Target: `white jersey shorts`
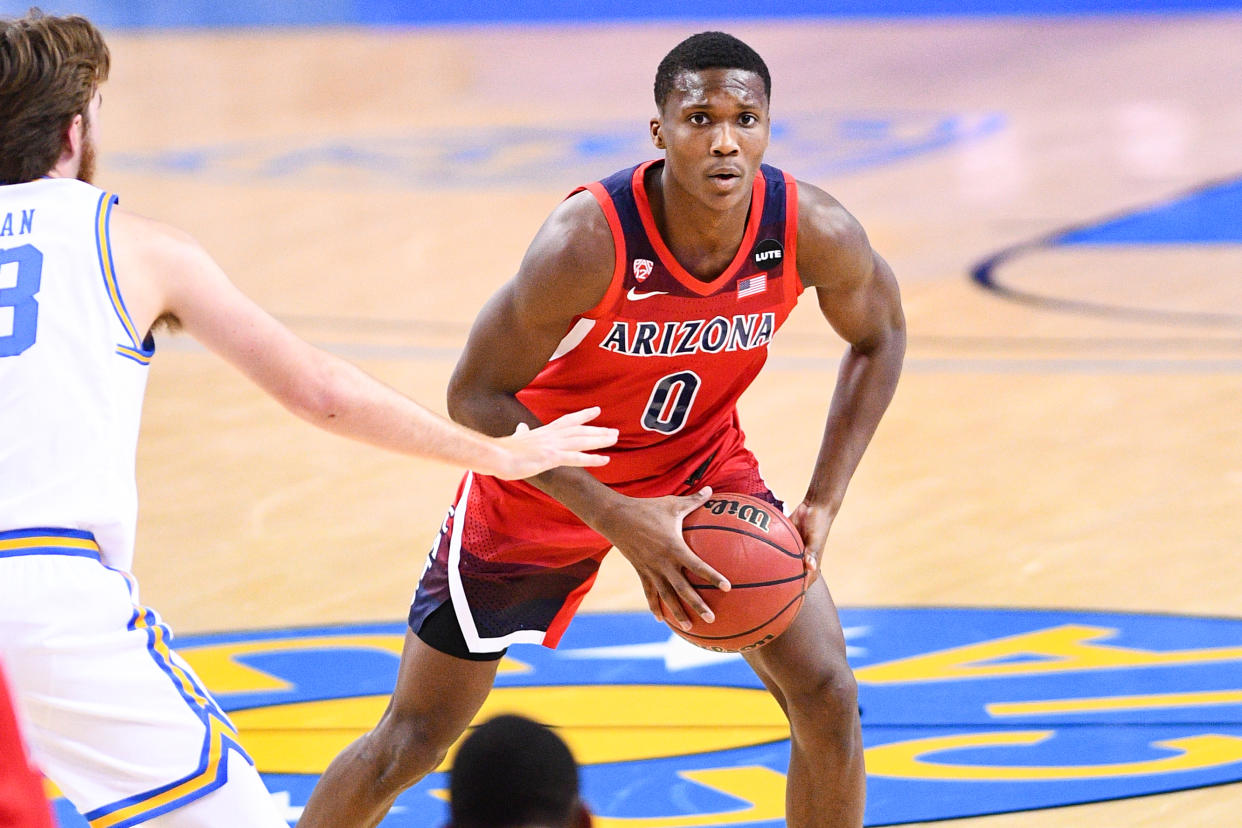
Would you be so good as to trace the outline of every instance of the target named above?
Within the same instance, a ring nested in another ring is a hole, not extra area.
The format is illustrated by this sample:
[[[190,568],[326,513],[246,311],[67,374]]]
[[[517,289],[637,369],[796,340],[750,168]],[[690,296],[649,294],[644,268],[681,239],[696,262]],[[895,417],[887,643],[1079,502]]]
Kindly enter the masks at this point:
[[[130,574],[103,565],[91,533],[62,528],[0,532],[0,650],[35,761],[95,828],[120,828],[140,824],[193,802],[226,784],[230,764],[237,768],[239,758],[253,764],[238,743],[235,729],[185,662],[169,649],[171,634],[155,612],[138,604],[137,585]]]

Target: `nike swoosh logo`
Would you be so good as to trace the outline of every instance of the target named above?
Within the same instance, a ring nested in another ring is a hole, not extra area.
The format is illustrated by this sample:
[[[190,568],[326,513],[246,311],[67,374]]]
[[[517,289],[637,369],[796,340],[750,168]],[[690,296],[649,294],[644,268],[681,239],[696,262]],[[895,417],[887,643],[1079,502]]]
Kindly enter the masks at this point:
[[[639,300],[648,298],[659,295],[667,295],[667,292],[663,291],[640,292],[635,288],[631,287],[627,293],[627,298],[631,300]]]

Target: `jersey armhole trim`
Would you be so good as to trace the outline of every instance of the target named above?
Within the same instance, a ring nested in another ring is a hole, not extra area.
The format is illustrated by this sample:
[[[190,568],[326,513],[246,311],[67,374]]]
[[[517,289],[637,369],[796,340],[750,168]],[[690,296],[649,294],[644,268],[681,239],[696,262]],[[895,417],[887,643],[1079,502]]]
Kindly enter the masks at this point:
[[[96,210],[95,224],[96,250],[104,285],[115,312],[129,339],[129,343],[118,343],[115,350],[118,354],[145,365],[149,363],[155,349],[153,340],[149,337],[145,340],[140,339],[120,292],[116,277],[110,237],[110,220],[113,206],[120,200],[116,194],[104,192],[100,197]]]
[[[625,238],[618,212],[611,196],[600,182],[594,182],[578,189],[589,191],[596,200],[604,214],[612,235],[614,247],[614,266],[609,285],[604,295],[597,304],[579,317],[597,319],[607,309],[614,306],[619,300],[625,273],[626,251]]]
[[[804,289],[797,266],[797,242],[799,222],[798,203],[798,191],[796,179],[787,172],[782,171],[785,182],[786,206],[785,247],[786,252],[785,261],[787,280],[786,297],[790,305],[795,304]]]

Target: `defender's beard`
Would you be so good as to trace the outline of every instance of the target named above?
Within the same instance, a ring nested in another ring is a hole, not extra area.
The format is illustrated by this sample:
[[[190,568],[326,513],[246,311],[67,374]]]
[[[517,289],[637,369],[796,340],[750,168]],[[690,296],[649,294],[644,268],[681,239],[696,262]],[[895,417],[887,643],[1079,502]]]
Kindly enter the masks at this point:
[[[93,178],[95,173],[97,152],[93,140],[88,133],[84,135],[78,172],[76,176],[78,180],[88,183],[93,183]]]

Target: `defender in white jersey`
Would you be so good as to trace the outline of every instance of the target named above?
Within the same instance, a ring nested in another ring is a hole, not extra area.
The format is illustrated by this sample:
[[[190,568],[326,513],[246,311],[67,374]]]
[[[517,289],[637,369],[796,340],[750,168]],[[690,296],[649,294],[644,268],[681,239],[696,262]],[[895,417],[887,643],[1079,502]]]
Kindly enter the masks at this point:
[[[154,611],[141,605],[131,569],[137,509],[134,467],[140,412],[157,320],[173,319],[294,412],[321,427],[392,450],[442,460],[508,478],[523,478],[558,465],[601,465],[606,459],[586,452],[613,443],[616,431],[586,425],[599,409],[579,411],[542,428],[495,440],[440,418],[348,364],[303,342],[242,295],[197,244],[173,228],[122,211],[115,196],[90,185],[102,84],[111,58],[99,31],[81,17],[55,18],[34,12],[22,19],[0,21],[0,651],[37,761],[95,828],[120,828],[137,824],[239,828],[284,825],[228,720],[186,664],[169,649],[170,633]]]

